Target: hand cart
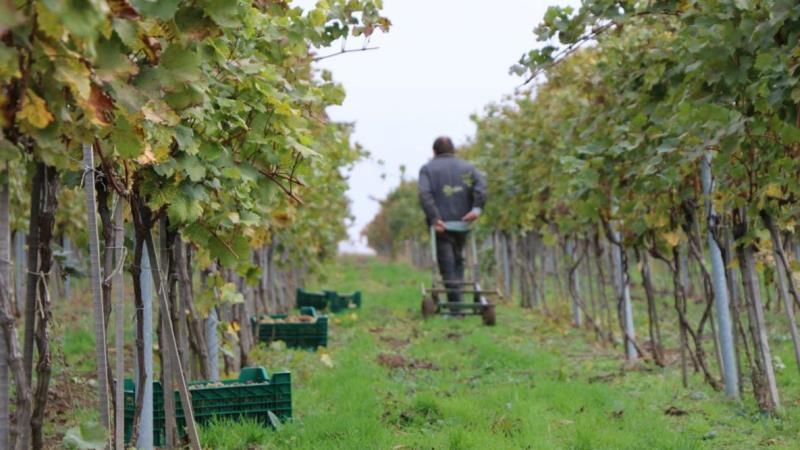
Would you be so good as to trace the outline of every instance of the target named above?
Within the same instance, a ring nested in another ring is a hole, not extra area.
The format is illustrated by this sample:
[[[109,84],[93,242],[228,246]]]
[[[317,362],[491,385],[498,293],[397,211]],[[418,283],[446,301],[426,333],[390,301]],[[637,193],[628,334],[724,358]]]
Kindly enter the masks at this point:
[[[448,316],[475,315],[481,315],[484,325],[493,326],[496,322],[495,305],[489,301],[487,297],[498,296],[500,291],[482,289],[480,283],[479,268],[477,246],[474,234],[470,233],[469,223],[457,221],[445,222],[445,229],[452,232],[469,233],[469,246],[472,257],[470,273],[467,280],[447,280],[446,284],[439,274],[438,269],[436,243],[437,233],[434,227],[430,226],[430,234],[432,258],[432,280],[430,288],[422,284],[422,314],[425,319],[437,314]],[[439,301],[439,297],[455,291],[462,294],[462,302]],[[464,301],[463,296],[473,296],[473,302]],[[445,284],[456,287],[449,288]]]

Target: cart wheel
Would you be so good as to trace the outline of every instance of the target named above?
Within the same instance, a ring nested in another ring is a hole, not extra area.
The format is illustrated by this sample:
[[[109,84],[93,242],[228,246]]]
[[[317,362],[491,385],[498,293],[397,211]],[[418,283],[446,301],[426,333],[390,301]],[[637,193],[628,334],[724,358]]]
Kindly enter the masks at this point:
[[[437,307],[433,299],[429,297],[423,297],[421,309],[423,318],[427,318],[434,315],[436,312]]]
[[[493,326],[496,324],[496,320],[495,305],[486,305],[483,309],[482,314],[483,324],[489,326]]]

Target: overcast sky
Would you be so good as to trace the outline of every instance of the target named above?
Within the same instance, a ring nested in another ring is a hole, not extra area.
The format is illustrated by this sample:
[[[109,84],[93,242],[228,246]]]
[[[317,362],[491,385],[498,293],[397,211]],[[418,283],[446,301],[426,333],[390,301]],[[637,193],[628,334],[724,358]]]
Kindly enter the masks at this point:
[[[366,250],[365,243],[360,242],[360,232],[378,211],[379,205],[373,198],[382,198],[399,183],[401,165],[407,166],[407,177],[415,179],[420,168],[431,156],[432,141],[439,135],[450,135],[458,145],[474,133],[474,127],[469,118],[470,114],[482,111],[484,106],[512,92],[524,80],[509,74],[509,67],[518,61],[521,55],[536,45],[533,29],[541,20],[549,5],[578,5],[580,0],[384,0],[384,11],[394,24],[388,34],[373,36],[370,45],[381,47],[377,50],[344,55],[321,61],[318,66],[332,70],[335,79],[345,86],[347,97],[343,106],[331,108],[328,113],[336,121],[355,122],[355,139],[372,153],[372,159],[359,164],[351,174],[349,195],[356,220],[350,229],[351,242],[341,246],[344,251]],[[294,4],[305,7],[315,4],[317,0],[294,0]],[[353,39],[347,47],[359,48],[363,42]]]

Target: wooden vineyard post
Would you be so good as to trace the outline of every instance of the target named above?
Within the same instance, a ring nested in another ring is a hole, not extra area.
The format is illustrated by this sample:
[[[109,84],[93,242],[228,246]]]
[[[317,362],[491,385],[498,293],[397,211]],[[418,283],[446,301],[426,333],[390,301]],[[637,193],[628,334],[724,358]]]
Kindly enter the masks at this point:
[[[87,227],[89,236],[91,288],[93,294],[97,369],[99,410],[101,424],[108,430],[109,426],[109,398],[107,374],[108,370],[104,313],[102,294],[102,281],[100,261],[100,254],[95,195],[95,177],[93,155],[93,149],[91,145],[83,144],[84,170],[84,182],[87,206]]]
[[[725,386],[725,394],[732,399],[738,399],[739,395],[737,366],[733,340],[732,324],[730,316],[730,310],[728,288],[725,269],[720,246],[715,237],[713,229],[716,225],[717,219],[711,198],[714,189],[711,171],[711,162],[710,155],[706,154],[701,162],[702,178],[708,223],[708,243],[711,257],[714,297],[719,325],[717,330],[719,339],[722,364],[723,381]]]
[[[123,211],[124,199],[119,196],[114,212],[114,249],[116,264],[116,268],[113,274],[113,288],[115,323],[115,352],[116,362],[115,366],[116,376],[115,390],[114,441],[116,450],[124,450],[125,446],[124,437],[124,362],[125,357],[124,350],[124,299],[123,278],[125,257],[124,244],[124,224]]]
[[[165,358],[169,358],[172,362],[177,382],[186,424],[186,430],[191,448],[195,450],[201,450],[197,428],[195,422],[191,399],[180,362],[176,340],[170,316],[165,280],[163,280],[151,232],[147,230],[145,238],[145,247],[149,255],[152,255],[151,264],[151,271],[162,312],[166,317],[164,321],[164,342],[166,349]]]
[[[142,390],[142,402],[139,434],[136,441],[136,447],[148,449],[153,448],[153,431],[154,427],[153,406],[153,311],[152,301],[153,293],[153,285],[149,251],[145,246],[142,250],[140,280],[142,303],[142,325],[141,323],[143,347],[140,359],[142,363],[138,368],[137,380],[144,380],[143,384],[136,387],[137,391]],[[144,376],[140,376],[143,370]]]
[[[1,295],[4,299],[9,297],[10,277],[10,224],[8,171],[6,165],[4,172],[0,172],[0,281],[3,289],[7,290]],[[0,332],[0,450],[7,450],[10,445],[9,392],[8,354],[8,348],[4,335]],[[7,305],[3,303],[0,307],[5,309]]]

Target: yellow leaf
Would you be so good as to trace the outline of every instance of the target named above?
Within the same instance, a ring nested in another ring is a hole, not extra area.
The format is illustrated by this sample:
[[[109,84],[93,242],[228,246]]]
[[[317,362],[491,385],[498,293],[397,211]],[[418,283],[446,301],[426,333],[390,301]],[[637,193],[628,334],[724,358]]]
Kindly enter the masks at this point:
[[[330,368],[334,368],[334,364],[329,354],[322,354],[320,357],[320,361],[326,366]]]
[[[652,211],[645,216],[645,223],[651,228],[660,228],[666,226],[669,222],[668,217],[664,214],[658,211]]]
[[[679,244],[681,240],[681,236],[680,233],[676,232],[672,232],[662,233],[662,238],[666,241],[669,246],[674,248],[675,247]]]
[[[766,195],[770,197],[778,198],[782,198],[783,194],[780,185],[775,183],[771,183],[766,187],[765,191]]]
[[[151,146],[147,145],[143,153],[137,158],[137,162],[141,165],[145,166],[153,164],[158,161],[153,153]]]
[[[244,234],[250,239],[251,245],[255,248],[259,248],[263,246],[270,241],[271,234],[269,229],[265,227],[248,227],[244,229]]]
[[[69,86],[73,93],[81,99],[88,100],[91,94],[91,88],[90,71],[82,61],[74,57],[61,57],[57,62],[54,76],[57,80]]]
[[[42,129],[48,126],[55,119],[47,108],[45,101],[31,90],[28,90],[25,95],[20,112],[18,113],[18,117],[26,121],[31,125],[36,128]]]
[[[169,156],[170,149],[168,141],[160,142],[155,147],[153,153],[154,158],[156,162],[165,161]]]
[[[174,126],[178,124],[180,120],[179,116],[165,103],[161,101],[152,100],[142,107],[142,112],[146,120],[158,124],[163,124],[169,126]]]
[[[63,35],[64,30],[59,17],[40,2],[36,2],[35,6],[37,15],[37,20],[39,28],[44,34],[56,40],[60,41]]]

